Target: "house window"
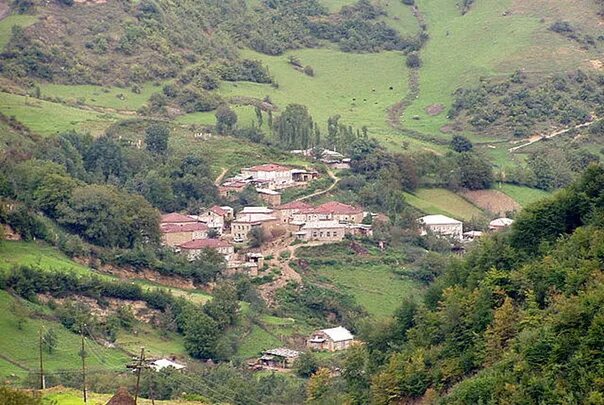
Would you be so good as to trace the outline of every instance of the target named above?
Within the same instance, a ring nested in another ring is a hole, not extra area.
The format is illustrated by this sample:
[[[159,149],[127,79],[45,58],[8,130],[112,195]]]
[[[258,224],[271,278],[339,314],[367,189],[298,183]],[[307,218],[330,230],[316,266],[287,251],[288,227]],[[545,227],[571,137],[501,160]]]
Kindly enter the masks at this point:
[[[327,237],[330,237],[331,236],[329,231],[327,231],[326,234]]]

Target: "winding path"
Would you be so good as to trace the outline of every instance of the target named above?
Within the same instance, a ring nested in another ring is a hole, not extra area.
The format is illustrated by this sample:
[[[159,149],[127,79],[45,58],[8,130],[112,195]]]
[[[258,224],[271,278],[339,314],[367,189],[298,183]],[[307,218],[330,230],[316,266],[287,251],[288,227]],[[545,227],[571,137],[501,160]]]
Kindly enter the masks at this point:
[[[335,175],[330,169],[329,170],[328,168],[327,173],[330,178],[334,180],[334,182],[327,188],[323,190],[320,190],[308,195],[300,197],[292,201],[303,201],[309,199],[311,199],[317,196],[322,195],[329,192],[330,191],[336,186],[340,179],[340,178]]]

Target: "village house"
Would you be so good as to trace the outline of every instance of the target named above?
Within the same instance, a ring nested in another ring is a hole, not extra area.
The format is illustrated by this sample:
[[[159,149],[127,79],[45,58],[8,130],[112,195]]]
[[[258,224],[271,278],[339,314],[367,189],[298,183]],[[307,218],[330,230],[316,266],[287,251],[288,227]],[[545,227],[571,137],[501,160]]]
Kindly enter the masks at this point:
[[[251,277],[257,276],[259,271],[264,265],[264,257],[261,253],[255,252],[250,252],[245,254],[244,260],[232,260],[227,263],[225,274],[226,276],[237,274],[245,274]]]
[[[305,183],[313,180],[319,177],[319,173],[318,172],[313,170],[297,169],[293,169],[291,170],[293,181],[299,183]]]
[[[281,204],[281,193],[275,190],[258,188],[256,190],[261,200],[265,202],[268,206],[277,206]]]
[[[329,351],[331,352],[348,349],[354,342],[354,336],[344,327],[340,326],[335,328],[326,329],[315,331],[307,341],[307,347],[313,350],[325,351]]]
[[[294,233],[296,238],[303,241],[332,241],[334,242],[343,240],[348,232],[348,225],[335,221],[312,221],[314,222],[309,222],[302,226],[301,230]]]
[[[291,368],[296,360],[302,353],[298,351],[290,349],[284,348],[277,348],[265,351],[264,351],[258,362],[262,366],[273,368]]]
[[[246,241],[249,233],[253,228],[260,227],[267,235],[274,226],[278,224],[278,220],[275,216],[271,215],[273,211],[264,207],[246,207],[243,211],[238,214],[236,219],[231,223],[231,233],[235,241]],[[268,211],[259,210],[255,212],[252,211],[253,208],[263,208]]]
[[[228,216],[228,212],[221,207],[215,205],[201,212],[198,217],[200,221],[204,222],[210,230],[214,230],[218,235],[222,235],[225,225],[225,221]]]
[[[500,231],[512,225],[514,221],[512,219],[506,218],[498,218],[494,220],[492,220],[489,224],[489,230],[494,231]]]
[[[267,164],[255,166],[248,168],[243,168],[240,174],[244,177],[248,177],[254,180],[258,180],[265,183],[266,187],[262,187],[264,188],[277,189],[289,187],[294,185],[292,174],[292,170],[288,167],[272,163],[271,164]]]
[[[452,238],[456,240],[461,241],[463,237],[463,224],[462,222],[446,216],[438,214],[439,215],[429,215],[419,218],[418,221],[422,228],[421,235],[425,235],[429,232],[438,235]]]
[[[162,244],[172,247],[175,247],[189,241],[197,239],[203,239],[207,238],[209,229],[208,226],[191,217],[176,213],[169,213],[171,214],[162,215],[161,219],[160,230],[162,234]]]
[[[198,239],[196,240],[192,240],[179,245],[178,248],[182,253],[186,254],[189,260],[194,260],[199,257],[202,251],[206,249],[212,249],[223,255],[226,261],[229,261],[234,253],[234,247],[226,241],[217,239]]]
[[[322,221],[331,220],[340,222],[361,223],[364,217],[364,213],[362,209],[354,206],[335,201],[331,201],[320,205],[316,207],[301,209],[292,214],[293,221],[300,223],[307,222]]]
[[[294,220],[294,214],[298,213],[302,210],[307,210],[313,208],[310,204],[300,201],[294,201],[274,207],[275,216],[279,218],[282,223],[289,223]]]
[[[249,183],[242,180],[232,180],[224,182],[221,186],[218,187],[219,195],[224,198],[230,198],[243,191],[249,184]]]

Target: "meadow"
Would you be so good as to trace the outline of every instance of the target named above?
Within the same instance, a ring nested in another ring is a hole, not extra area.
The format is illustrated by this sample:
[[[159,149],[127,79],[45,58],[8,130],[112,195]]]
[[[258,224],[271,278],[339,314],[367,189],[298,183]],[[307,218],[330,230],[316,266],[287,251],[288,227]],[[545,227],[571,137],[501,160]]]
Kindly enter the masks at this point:
[[[516,201],[523,207],[525,207],[530,204],[541,199],[551,196],[552,194],[546,191],[541,190],[518,185],[508,184],[498,184],[496,188],[511,197]]]
[[[43,352],[45,370],[50,373],[62,370],[79,373],[81,369],[80,346],[80,336],[67,330],[59,323],[46,316],[47,308],[10,296],[6,291],[0,291],[0,331],[0,344],[2,357],[5,361],[0,364],[0,372],[5,378],[11,373],[23,378],[31,371],[37,371],[39,362],[38,337],[40,333],[52,329],[57,337],[57,348],[51,353]],[[125,370],[125,365],[129,360],[129,355],[119,350],[104,347],[89,339],[85,338],[85,346],[88,353],[87,362],[91,372],[111,370]]]
[[[350,294],[372,317],[381,318],[391,316],[405,298],[418,298],[424,293],[418,283],[397,274],[393,270],[404,266],[408,260],[408,256],[414,255],[413,249],[405,246],[403,251],[394,250],[383,253],[373,246],[364,245],[368,250],[367,255],[358,256],[349,247],[347,242],[337,244],[326,245],[315,247],[304,247],[297,250],[297,256],[308,261],[310,265],[308,270],[304,272],[304,277],[308,277],[312,281],[323,285],[327,283],[336,286],[340,291]]]
[[[418,189],[413,194],[409,193],[405,193],[405,201],[416,208],[427,214],[440,214],[447,215],[460,220],[468,220],[474,217],[484,217],[484,212],[477,207],[473,205],[465,199],[451,191],[439,188],[431,189]]]
[[[68,106],[63,104],[37,99],[32,97],[0,92],[0,112],[9,117],[13,116],[35,133],[45,136],[54,135],[58,133],[73,130],[84,132],[89,132],[94,135],[98,135],[114,122],[127,117],[118,114],[97,112]]]
[[[153,93],[161,92],[163,83],[146,83],[139,86],[139,91],[135,92],[130,88],[106,87],[91,85],[66,85],[43,83],[39,85],[43,97],[57,97],[68,103],[77,103],[120,110],[124,110],[135,111],[144,105]]]
[[[38,18],[34,16],[28,15],[10,15],[1,20],[0,21],[0,51],[4,50],[11,37],[12,26],[26,27],[35,23]]]
[[[62,387],[54,387],[42,392],[42,405],[80,405],[83,403],[82,392],[74,389]],[[197,404],[201,405],[205,402],[195,401],[173,400],[152,400],[139,397],[138,402],[139,405],[150,405],[154,404],[159,405],[183,405],[187,404],[192,405]],[[88,405],[105,405],[111,398],[114,394],[102,394],[90,392],[88,395]]]

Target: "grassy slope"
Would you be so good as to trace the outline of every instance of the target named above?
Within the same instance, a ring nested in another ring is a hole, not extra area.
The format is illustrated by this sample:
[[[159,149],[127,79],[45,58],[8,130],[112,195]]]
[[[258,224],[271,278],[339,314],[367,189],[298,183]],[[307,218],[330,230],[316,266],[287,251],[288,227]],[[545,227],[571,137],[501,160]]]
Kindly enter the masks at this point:
[[[427,214],[441,214],[448,215],[461,220],[467,220],[473,217],[479,217],[485,215],[480,209],[458,195],[449,190],[435,188],[437,189],[419,189],[413,194],[406,193],[405,196],[407,202]]]
[[[44,391],[42,395],[43,399],[41,404],[45,405],[80,405],[83,403],[81,391],[73,389],[61,387],[54,387],[54,388]],[[111,394],[106,394],[88,393],[88,400],[90,405],[104,405],[110,400],[113,395]],[[195,401],[169,400],[170,401],[165,401],[155,400],[153,403],[159,405],[168,405],[203,404],[203,402]],[[143,405],[151,405],[153,401],[138,397],[138,404]]]
[[[340,10],[343,6],[350,5],[356,3],[356,0],[320,0],[320,3],[327,7],[330,12],[336,12]]]
[[[510,0],[488,0],[476,1],[467,15],[461,16],[455,2],[440,0],[418,0],[418,4],[426,18],[430,39],[422,53],[423,64],[420,76],[420,96],[407,111],[406,126],[433,134],[439,133],[439,128],[447,123],[446,112],[452,101],[452,93],[459,87],[476,84],[480,77],[509,74],[518,69],[533,73],[544,74],[580,67],[589,69],[589,52],[582,51],[577,44],[567,40],[561,36],[548,31],[549,24],[558,19],[566,19],[588,30],[588,26],[598,29],[594,2],[583,0],[564,1],[558,0],[521,2]],[[425,107],[439,102],[446,106],[445,111],[436,117],[430,117],[425,112]],[[420,120],[409,120],[414,115],[420,116]],[[598,51],[591,51],[593,57]]]
[[[484,0],[475,2],[468,14],[461,16],[455,1],[431,0],[418,0],[419,6],[425,16],[431,38],[422,52],[423,65],[420,72],[420,95],[407,111],[405,125],[421,131],[434,134],[439,133],[439,128],[447,123],[446,110],[452,101],[452,93],[459,87],[476,83],[479,77],[493,75],[501,72],[497,67],[511,54],[530,44],[531,34],[539,25],[537,18],[512,17],[502,17],[502,13],[507,10],[510,4],[510,0]],[[431,117],[425,113],[425,107],[438,103],[447,106],[444,112],[437,116]],[[409,120],[414,115],[420,116],[421,120]]]
[[[511,197],[518,202],[521,206],[525,207],[529,204],[551,195],[551,194],[545,191],[528,187],[509,184],[503,184],[499,187],[496,188]]]
[[[311,265],[305,272],[305,277],[309,277],[311,281],[323,284],[327,282],[334,285],[344,292],[353,296],[357,303],[367,310],[369,314],[375,317],[386,317],[392,314],[400,305],[404,298],[418,296],[422,293],[416,283],[394,273],[389,265],[384,263],[385,255],[395,254],[397,262],[405,262],[408,255],[416,254],[410,250],[405,252],[388,251],[384,253],[373,247],[369,247],[368,255],[358,256],[345,243],[326,245],[315,247],[303,247],[297,250],[297,257],[307,259]]]
[[[287,104],[296,103],[307,105],[315,121],[319,123],[325,133],[326,122],[329,116],[338,114],[342,115],[342,122],[359,128],[366,124],[371,135],[375,136],[391,147],[400,146],[401,140],[386,124],[386,109],[397,102],[408,91],[407,80],[407,70],[404,56],[397,52],[386,52],[375,54],[358,54],[346,53],[331,49],[304,49],[286,53],[280,56],[269,56],[250,51],[243,52],[246,57],[260,60],[268,66],[271,73],[279,84],[278,88],[266,85],[245,82],[223,83],[220,92],[224,97],[237,96],[251,96],[261,99],[268,95],[271,99],[282,111]],[[310,77],[294,69],[287,61],[288,55],[296,55],[304,65],[312,65],[316,76]]]
[[[70,102],[78,102],[89,105],[124,110],[136,110],[144,105],[152,94],[157,92],[161,92],[161,85],[157,86],[151,82],[140,86],[140,93],[135,93],[129,88],[105,87],[90,85],[74,85],[42,84],[40,85],[42,96],[58,97]]]
[[[99,134],[113,122],[120,118],[125,118],[115,114],[106,114],[70,107],[65,105],[37,99],[29,97],[0,92],[0,111],[8,116],[13,116],[33,131],[41,135],[52,135],[61,132],[70,130],[87,131],[93,134]]]
[[[0,331],[0,347],[2,347],[2,355],[7,357],[28,369],[36,370],[38,366],[38,334],[40,330],[52,329],[56,332],[58,340],[57,348],[52,354],[44,353],[45,369],[50,372],[61,370],[78,370],[81,366],[81,360],[79,356],[80,337],[63,328],[58,322],[37,317],[32,317],[34,313],[43,313],[45,308],[13,297],[4,291],[0,291]],[[117,350],[105,348],[87,339],[86,343],[89,354],[87,361],[91,370],[100,369],[124,370],[124,366],[129,359],[127,355]],[[0,372],[9,371],[20,376],[28,372],[11,364],[9,369],[5,361],[4,367],[0,367]],[[19,330],[17,313],[22,313],[26,320]]]
[[[33,24],[37,21],[37,17],[29,15],[10,15],[0,21],[0,51],[4,49],[10,39],[11,35],[11,31],[13,26],[27,27]]]

